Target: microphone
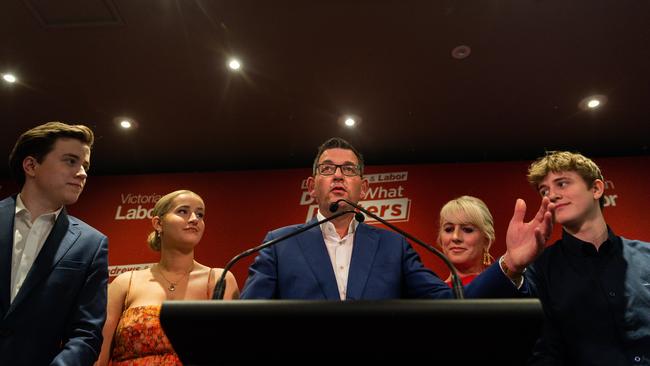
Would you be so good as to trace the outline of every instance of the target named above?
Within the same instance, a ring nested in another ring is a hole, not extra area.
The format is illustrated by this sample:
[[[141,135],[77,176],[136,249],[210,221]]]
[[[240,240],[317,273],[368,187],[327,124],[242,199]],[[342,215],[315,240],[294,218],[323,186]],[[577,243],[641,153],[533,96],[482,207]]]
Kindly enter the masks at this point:
[[[449,269],[452,277],[452,288],[456,299],[464,299],[463,287],[456,270],[454,266],[444,254],[434,247],[425,243],[395,226],[389,223],[385,220],[357,204],[345,199],[340,199],[330,205],[329,209],[333,212],[337,211],[339,207],[339,203],[343,202],[373,218],[383,224],[421,246],[422,247],[433,253],[441,259]],[[359,215],[364,216],[358,212],[354,216]]]
[[[330,203],[329,210],[330,212],[335,213],[339,208],[339,204],[338,202],[342,200],[340,200],[331,204]],[[365,216],[361,213],[359,212],[353,211],[355,214],[355,218],[357,221],[361,223],[362,222],[365,220]]]
[[[305,226],[297,230],[266,242],[258,246],[249,249],[233,257],[225,266],[215,286],[212,298],[216,300],[222,300],[224,295],[226,285],[225,280],[225,276],[233,265],[241,259],[244,258],[265,248],[304,232],[314,227],[342,216],[350,213],[355,214],[355,219],[360,222],[363,222],[364,218],[363,214],[353,210],[346,210],[335,213],[331,216],[324,219]],[[330,212],[332,207],[330,206]]]

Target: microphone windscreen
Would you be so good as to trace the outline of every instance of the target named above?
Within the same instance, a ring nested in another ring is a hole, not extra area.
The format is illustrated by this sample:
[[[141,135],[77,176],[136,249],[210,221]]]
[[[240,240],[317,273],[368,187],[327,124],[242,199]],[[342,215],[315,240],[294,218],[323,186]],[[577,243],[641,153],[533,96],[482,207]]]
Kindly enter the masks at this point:
[[[355,214],[355,218],[359,223],[364,222],[365,218],[365,216],[360,212],[356,212]]]
[[[335,203],[332,203],[329,207],[330,212],[335,213],[337,211],[338,211],[339,206],[338,202],[333,202]]]

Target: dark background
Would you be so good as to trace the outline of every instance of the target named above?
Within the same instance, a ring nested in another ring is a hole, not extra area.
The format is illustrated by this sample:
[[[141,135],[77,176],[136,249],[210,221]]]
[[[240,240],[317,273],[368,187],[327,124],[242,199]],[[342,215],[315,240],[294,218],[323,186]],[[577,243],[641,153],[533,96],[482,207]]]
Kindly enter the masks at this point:
[[[19,133],[43,122],[55,120],[91,125],[98,136],[91,163],[93,175],[308,167],[318,145],[327,138],[339,134],[362,149],[369,164],[390,164],[516,160],[531,160],[547,150],[568,149],[595,156],[649,155],[650,37],[650,0],[501,0],[482,1],[240,0],[4,0],[0,6],[0,72],[14,72],[20,81],[12,86],[0,81],[0,155],[7,157]],[[578,106],[582,98],[595,94],[605,95],[609,101],[597,111],[583,111]],[[139,128],[129,131],[119,130],[114,119],[124,115],[136,120]],[[346,112],[359,116],[362,122],[352,131],[338,122]],[[244,69],[235,74],[226,67],[229,56],[238,56]],[[453,59],[451,50],[460,45],[471,47],[468,58]],[[3,164],[0,177],[8,177],[8,168]]]

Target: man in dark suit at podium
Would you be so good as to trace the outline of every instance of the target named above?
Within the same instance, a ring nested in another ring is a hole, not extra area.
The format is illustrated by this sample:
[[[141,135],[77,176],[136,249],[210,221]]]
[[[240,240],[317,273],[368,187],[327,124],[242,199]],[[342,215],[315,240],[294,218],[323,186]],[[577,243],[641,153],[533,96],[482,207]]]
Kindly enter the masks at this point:
[[[10,156],[10,164],[13,174],[21,188],[20,193],[0,201],[0,365],[93,365],[98,355],[102,341],[102,329],[106,314],[107,260],[107,237],[77,218],[67,214],[65,206],[76,202],[84,187],[90,162],[90,151],[93,141],[93,132],[86,126],[51,122],[36,127],[21,135]]]
[[[393,232],[354,221],[351,215],[344,215],[261,251],[249,270],[249,275],[241,295],[242,299],[308,299],[335,300],[421,298],[451,298],[453,291],[431,271],[423,266],[418,255],[404,237]],[[467,297],[517,297],[528,290],[522,276],[525,267],[538,255],[551,232],[551,213],[554,206],[545,198],[536,217],[528,223],[524,223],[525,205],[521,199],[517,202],[515,213],[507,234],[507,252],[500,260],[481,274],[465,289]],[[369,182],[363,176],[363,156],[351,145],[341,138],[332,138],[320,146],[313,165],[313,174],[307,181],[309,193],[319,205],[318,220],[334,215],[329,210],[331,204],[342,198],[357,203],[366,196]],[[305,225],[295,225],[278,229],[269,233],[264,241],[273,239],[298,229]],[[338,210],[350,209],[343,202]]]

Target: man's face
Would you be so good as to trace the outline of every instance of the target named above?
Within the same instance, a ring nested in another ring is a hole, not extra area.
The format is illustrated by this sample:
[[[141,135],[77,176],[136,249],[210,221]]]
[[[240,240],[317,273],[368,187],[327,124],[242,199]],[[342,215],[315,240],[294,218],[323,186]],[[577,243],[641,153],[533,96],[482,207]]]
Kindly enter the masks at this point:
[[[23,163],[27,179],[26,184],[31,184],[39,199],[43,200],[43,204],[55,208],[75,203],[78,199],[85,185],[90,161],[90,149],[88,145],[76,139],[70,138],[58,138],[52,149],[39,164],[34,157],[27,157]]]
[[[562,172],[550,172],[538,186],[539,193],[543,196],[548,196],[551,202],[555,204],[554,218],[556,222],[566,227],[571,227],[578,228],[586,221],[596,217],[600,212],[599,203],[599,199],[602,195],[604,190],[604,184],[601,180],[597,179],[590,188],[581,176],[577,173],[573,171],[564,171]]]
[[[326,216],[330,214],[329,208],[330,204],[340,199],[346,199],[356,203],[361,199],[364,198],[368,188],[368,181],[359,175],[351,176],[344,175],[341,168],[337,167],[332,175],[324,175],[317,172],[313,177],[309,177],[307,182],[310,195],[317,203],[322,214]],[[329,164],[358,166],[359,162],[356,156],[352,150],[337,148],[324,150],[319,159],[318,164]],[[347,205],[345,203],[341,203],[341,208]]]

